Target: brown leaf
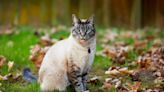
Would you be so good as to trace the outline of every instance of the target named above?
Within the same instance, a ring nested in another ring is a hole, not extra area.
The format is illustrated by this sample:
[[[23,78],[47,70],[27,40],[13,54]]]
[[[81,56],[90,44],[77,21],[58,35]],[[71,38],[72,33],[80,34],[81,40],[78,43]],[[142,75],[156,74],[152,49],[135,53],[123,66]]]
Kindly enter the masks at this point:
[[[137,62],[141,69],[142,68],[146,68],[150,67],[150,66],[152,63],[151,59],[148,57],[144,58],[146,57],[139,57]]]
[[[140,69],[138,70],[137,70],[131,74],[132,80],[135,81],[140,81],[144,83],[148,83],[152,82],[155,78],[155,76],[154,76],[152,71],[150,70],[144,69]]]
[[[116,32],[114,32],[109,29],[107,29],[107,33],[105,33],[103,40],[102,38],[102,43],[106,44],[110,41],[114,41],[115,39],[118,35],[118,33]]]
[[[103,52],[105,52],[103,53],[107,55],[105,56],[111,57],[112,61],[115,63],[121,64],[125,63],[125,60],[127,56],[127,52],[131,49],[128,47],[117,47],[113,48],[115,47],[109,47],[111,48],[107,47],[105,48],[104,48]]]
[[[120,76],[132,74],[134,71],[135,70],[128,70],[128,68],[126,67],[122,68],[118,67],[111,67],[108,69],[109,70],[104,73],[107,74],[114,76]]]
[[[117,91],[118,92],[130,92],[126,89],[121,87],[122,88],[118,88]]]
[[[133,70],[128,70],[128,68],[126,67],[122,68],[121,68],[118,70],[122,75],[126,75],[131,74],[135,71]]]
[[[126,43],[122,41],[116,41],[118,42],[114,42],[114,46],[119,47],[123,47],[127,46],[127,43]]]
[[[162,40],[160,39],[155,39],[153,42],[153,47],[158,47],[162,46]]]
[[[117,75],[121,73],[116,69],[112,69],[114,70],[106,71],[105,74],[113,75],[114,76],[119,76]]]
[[[141,90],[141,82],[135,81],[133,84],[127,83],[128,88],[129,86],[130,92],[139,92],[137,91]]]
[[[164,78],[164,67],[163,69],[164,63],[164,47],[156,48],[154,47],[150,49],[150,50],[143,54],[138,57],[137,63],[139,66],[139,68],[142,68],[155,73],[151,74],[157,77],[156,78],[160,77]],[[144,74],[144,70],[143,72],[142,70],[140,75]]]
[[[0,56],[0,67],[4,65],[4,64],[7,60],[4,56]]]
[[[35,45],[32,49],[31,47],[31,52],[30,50],[31,54],[30,57],[29,57],[31,61],[33,61],[38,69],[39,67],[40,69],[40,66],[45,54],[49,48],[50,47],[41,48],[41,46],[37,44],[38,45]]]
[[[44,46],[50,46],[57,42],[57,40],[54,40],[50,38],[49,34],[46,34],[40,38],[40,42],[39,43]]]
[[[34,45],[36,46],[31,47],[31,48],[30,52],[32,56],[33,56],[41,50],[41,46],[38,44]],[[34,57],[29,58],[32,59]]]
[[[142,92],[164,92],[164,88],[154,88],[150,89],[147,89]]]
[[[108,89],[112,88],[112,84],[110,83],[104,82],[102,88],[104,89]]]
[[[139,48],[137,47],[142,48],[146,46],[144,45],[146,45],[148,41],[147,40],[141,41],[136,40],[134,43],[134,47]]]
[[[88,79],[87,83],[93,84],[96,84],[100,82],[99,77],[97,76],[92,77],[89,81]]]

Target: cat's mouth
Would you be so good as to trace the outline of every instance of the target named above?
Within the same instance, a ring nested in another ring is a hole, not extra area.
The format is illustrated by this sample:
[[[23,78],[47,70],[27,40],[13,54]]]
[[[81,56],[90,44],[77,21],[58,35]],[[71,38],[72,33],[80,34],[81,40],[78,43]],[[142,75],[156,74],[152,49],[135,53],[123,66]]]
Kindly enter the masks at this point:
[[[82,45],[86,45],[87,43],[87,41],[82,39],[78,41],[80,42],[79,43]]]

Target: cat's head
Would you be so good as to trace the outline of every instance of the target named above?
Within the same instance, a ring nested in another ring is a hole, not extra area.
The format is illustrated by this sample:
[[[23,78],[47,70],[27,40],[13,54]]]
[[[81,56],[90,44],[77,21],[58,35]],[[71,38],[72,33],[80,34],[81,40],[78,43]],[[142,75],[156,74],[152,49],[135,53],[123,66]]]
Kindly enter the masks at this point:
[[[96,31],[94,25],[94,16],[93,14],[90,18],[86,19],[81,19],[77,18],[74,14],[72,16],[73,24],[71,32],[73,37],[78,41],[78,42],[83,43],[87,42],[95,38],[95,35]]]

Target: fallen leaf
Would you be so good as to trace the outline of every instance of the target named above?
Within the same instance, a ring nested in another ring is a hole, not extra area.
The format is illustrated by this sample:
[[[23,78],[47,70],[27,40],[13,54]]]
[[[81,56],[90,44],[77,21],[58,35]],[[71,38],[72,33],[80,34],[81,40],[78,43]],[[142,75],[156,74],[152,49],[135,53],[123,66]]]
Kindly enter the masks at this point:
[[[53,44],[54,44],[52,40],[49,35],[50,34],[46,34],[40,38],[40,42],[39,43],[44,46],[49,46]]]
[[[102,40],[101,39],[102,43],[106,44],[110,41],[114,41],[115,39],[118,35],[118,33],[113,31],[109,29],[107,29],[107,31],[104,36]]]
[[[121,68],[118,70],[122,75],[126,75],[131,74],[135,71],[133,70],[128,70],[128,68],[126,67],[122,68]]]
[[[92,77],[89,81],[88,79],[87,83],[96,84],[100,82],[100,78],[97,76]]]
[[[111,67],[108,69],[109,70],[104,73],[109,75],[116,76],[120,76],[132,74],[134,71],[135,70],[128,70],[128,68],[126,67],[122,68],[118,67]]]
[[[142,92],[164,92],[164,88],[154,88],[150,89],[147,89]]]
[[[0,56],[0,67],[4,65],[7,60],[4,56]]]
[[[122,64],[125,63],[125,60],[127,56],[127,52],[131,49],[128,47],[106,47],[105,49],[104,47],[103,53],[107,55],[107,56],[111,58],[114,63]]]
[[[8,80],[10,76],[11,78],[12,74],[10,73],[4,76],[0,75],[0,80]]]
[[[42,61],[44,57],[44,56],[50,47],[49,46],[45,46],[43,49],[40,45],[37,44],[31,48],[30,52],[31,56],[30,54],[29,58],[32,62],[33,61],[37,68],[39,69]]]
[[[6,80],[6,78],[4,76],[0,75],[0,80]]]
[[[56,33],[58,31],[56,27],[52,27],[50,31],[52,35],[53,34]]]
[[[35,54],[40,51],[41,47],[39,44],[35,44],[37,45],[31,47],[30,52],[32,55]]]
[[[139,69],[137,70],[131,74],[132,80],[135,81],[140,81],[144,83],[152,83],[153,80],[155,80],[155,76],[153,75],[153,71],[145,69]]]
[[[105,74],[107,74],[115,76],[121,73],[117,70],[115,69],[114,69],[110,71],[106,71]]]
[[[8,64],[8,70],[9,72],[12,68],[14,64],[14,62],[13,61],[9,61]]]
[[[109,82],[113,79],[111,78],[107,78],[106,77],[105,82]]]
[[[108,89],[112,88],[112,84],[107,82],[104,82],[102,88],[104,89]]]
[[[128,86],[130,90],[128,91],[133,92],[139,92],[137,91],[141,90],[141,82],[135,81],[133,84],[129,83],[127,83],[127,87]]]
[[[145,47],[148,41],[147,40],[141,41],[136,40],[134,43],[134,47],[137,48],[141,48]]]
[[[23,73],[20,72],[16,73],[15,77],[14,75],[13,78],[13,79],[17,81],[22,78],[22,74]]]

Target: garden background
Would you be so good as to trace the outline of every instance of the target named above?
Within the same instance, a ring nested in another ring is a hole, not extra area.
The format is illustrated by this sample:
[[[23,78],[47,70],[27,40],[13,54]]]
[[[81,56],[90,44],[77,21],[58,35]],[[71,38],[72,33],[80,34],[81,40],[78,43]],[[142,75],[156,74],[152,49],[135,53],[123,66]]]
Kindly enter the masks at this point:
[[[40,88],[38,83],[23,76],[24,75],[23,70],[27,70],[30,69],[29,73],[33,74],[37,79],[38,75],[38,71],[43,58],[49,48],[58,41],[68,38],[72,24],[72,14],[76,14],[79,18],[87,18],[94,14],[95,16],[95,21],[97,44],[95,59],[90,74],[89,72],[88,86],[90,92],[164,92],[164,0],[0,0],[0,92],[40,92]],[[73,88],[69,87],[66,92],[73,92]]]

